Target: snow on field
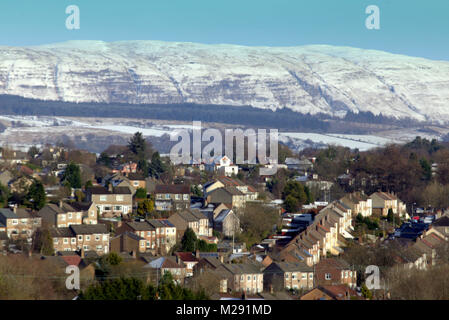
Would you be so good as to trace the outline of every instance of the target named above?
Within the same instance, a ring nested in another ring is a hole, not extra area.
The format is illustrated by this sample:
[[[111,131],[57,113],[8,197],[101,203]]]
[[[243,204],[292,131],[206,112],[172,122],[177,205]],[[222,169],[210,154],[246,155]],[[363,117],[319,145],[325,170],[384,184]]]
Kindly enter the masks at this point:
[[[66,135],[71,136],[82,133],[108,132],[112,135],[122,134],[131,135],[138,131],[143,133],[144,136],[151,137],[160,137],[178,130],[186,129],[190,131],[194,127],[190,124],[159,124],[131,121],[128,119],[102,119],[80,118],[75,119],[59,117],[33,116],[17,116],[1,115],[0,120],[9,123],[15,122],[14,126],[9,126],[5,131],[0,134],[0,143],[24,143],[20,139],[25,136],[29,137],[34,135],[39,140],[38,136],[59,135]],[[279,140],[299,150],[311,146],[310,140],[315,144],[323,146],[329,144],[334,144],[364,151],[391,143],[399,143],[404,141],[398,137],[391,134],[384,137],[373,135],[326,134],[297,132],[284,132],[280,132]],[[414,132],[409,132],[410,140],[415,137]]]

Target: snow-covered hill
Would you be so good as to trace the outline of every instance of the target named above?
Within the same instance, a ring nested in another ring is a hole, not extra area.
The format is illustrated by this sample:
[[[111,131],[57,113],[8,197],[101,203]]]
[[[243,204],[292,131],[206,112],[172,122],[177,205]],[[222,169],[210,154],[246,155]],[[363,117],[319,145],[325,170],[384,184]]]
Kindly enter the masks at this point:
[[[354,112],[365,111],[401,118],[410,117],[419,120],[449,121],[449,62],[436,61],[391,54],[383,52],[342,47],[322,46],[284,47],[248,47],[232,45],[208,45],[189,43],[173,43],[154,41],[130,41],[109,43],[98,41],[72,41],[58,44],[29,47],[0,47],[0,93],[38,99],[77,102],[168,103],[220,104],[275,109],[286,107],[301,113],[343,115],[350,110]]]

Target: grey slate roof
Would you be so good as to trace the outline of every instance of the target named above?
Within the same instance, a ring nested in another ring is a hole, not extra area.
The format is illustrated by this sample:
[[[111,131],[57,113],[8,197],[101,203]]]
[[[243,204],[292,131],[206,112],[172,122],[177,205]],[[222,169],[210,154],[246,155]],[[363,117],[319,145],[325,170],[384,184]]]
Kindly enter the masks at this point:
[[[105,224],[84,224],[82,225],[71,225],[70,227],[76,235],[81,234],[105,234],[109,233]]]

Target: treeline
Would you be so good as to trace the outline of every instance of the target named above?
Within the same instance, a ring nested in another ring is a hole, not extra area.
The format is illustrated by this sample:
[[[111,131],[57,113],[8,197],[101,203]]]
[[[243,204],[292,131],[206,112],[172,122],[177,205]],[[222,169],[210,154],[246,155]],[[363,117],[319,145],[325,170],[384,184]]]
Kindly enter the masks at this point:
[[[54,101],[44,101],[8,95],[0,95],[0,114],[30,116],[28,115],[48,116],[95,117],[129,118],[146,119],[213,122],[269,128],[281,128],[285,130],[305,130],[313,132],[325,132],[329,127],[328,123],[309,114],[301,114],[286,108],[274,111],[244,106],[211,105],[185,104],[140,104],[136,105],[115,103],[111,104],[101,103],[77,103]]]
[[[449,143],[417,137],[412,141],[404,145],[392,144],[384,147],[362,152],[338,146],[330,146],[321,150],[305,150],[303,154],[316,157],[315,171],[324,179],[340,183],[346,192],[364,191],[367,195],[380,190],[397,193],[400,198],[408,203],[416,203],[421,206],[449,207]],[[351,175],[346,177],[341,175],[347,172]]]

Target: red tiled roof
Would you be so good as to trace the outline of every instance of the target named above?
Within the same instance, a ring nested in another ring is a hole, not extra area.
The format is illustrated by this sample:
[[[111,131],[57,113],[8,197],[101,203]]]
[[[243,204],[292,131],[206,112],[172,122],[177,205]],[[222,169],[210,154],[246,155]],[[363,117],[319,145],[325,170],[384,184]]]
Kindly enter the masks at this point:
[[[61,256],[61,257],[67,264],[68,265],[73,265],[77,266],[81,263],[82,259],[80,256],[76,255],[72,256]]]
[[[186,262],[196,262],[199,260],[192,254],[194,253],[188,252],[176,252],[175,254],[179,257],[181,261]]]

